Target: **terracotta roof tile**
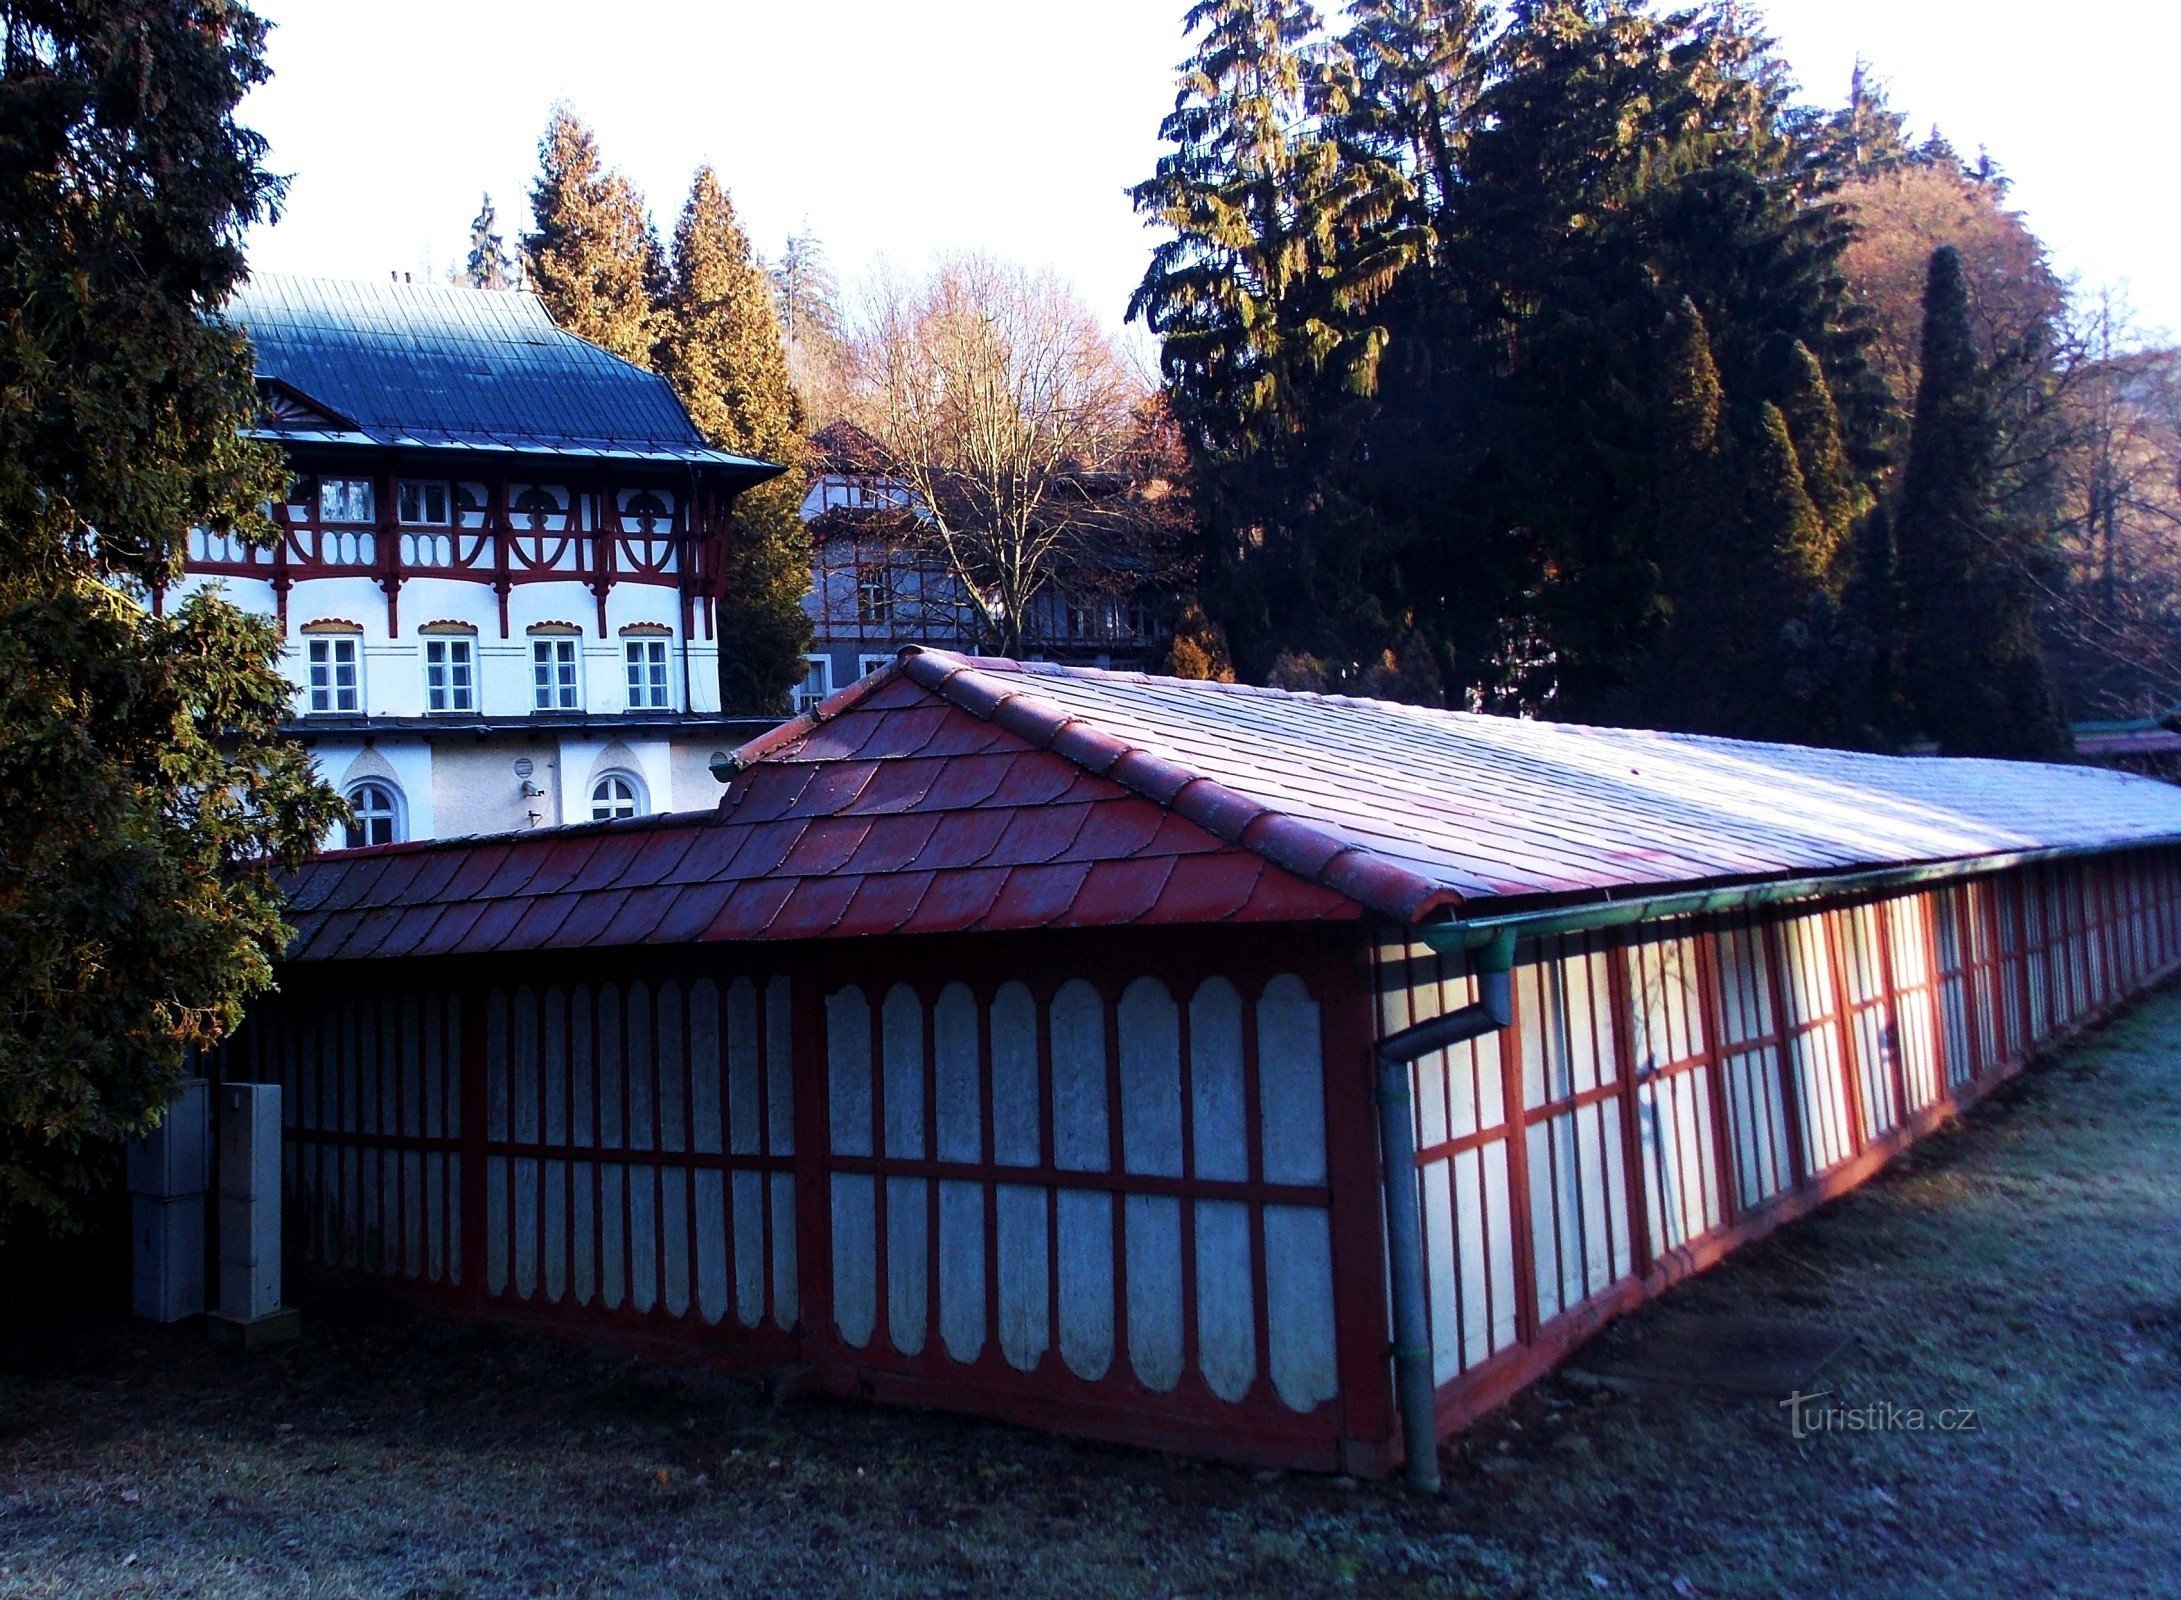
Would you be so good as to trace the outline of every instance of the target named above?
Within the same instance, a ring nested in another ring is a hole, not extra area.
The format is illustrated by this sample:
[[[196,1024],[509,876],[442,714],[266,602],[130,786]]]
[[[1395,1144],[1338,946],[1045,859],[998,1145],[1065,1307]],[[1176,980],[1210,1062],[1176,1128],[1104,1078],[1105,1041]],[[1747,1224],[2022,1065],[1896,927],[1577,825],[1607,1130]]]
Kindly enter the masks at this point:
[[[1517,721],[1368,702],[920,652],[882,670],[740,749],[739,770],[718,811],[329,855],[305,867],[293,884],[294,960],[435,956],[455,952],[1163,923],[1426,917],[1445,907],[1519,897],[1565,898],[2051,849],[2100,849],[2181,839],[2181,789],[2091,768],[1884,757]]]

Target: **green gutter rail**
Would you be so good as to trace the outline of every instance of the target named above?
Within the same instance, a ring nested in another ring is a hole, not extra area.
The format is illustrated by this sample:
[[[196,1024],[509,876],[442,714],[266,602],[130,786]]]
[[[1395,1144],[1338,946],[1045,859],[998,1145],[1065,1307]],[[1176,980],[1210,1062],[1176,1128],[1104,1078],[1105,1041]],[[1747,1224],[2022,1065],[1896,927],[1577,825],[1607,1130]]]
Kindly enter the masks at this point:
[[[1768,880],[1737,885],[1654,894],[1634,890],[1630,899],[1607,898],[1501,914],[1484,913],[1426,925],[1416,930],[1423,943],[1439,954],[1459,953],[1496,945],[1492,959],[1507,960],[1513,939],[1588,931],[1643,922],[1723,913],[1819,898],[1832,898],[1953,881],[2058,859],[2174,845],[2181,839],[2171,835],[2125,843],[2090,847],[2056,847],[1872,870]]]

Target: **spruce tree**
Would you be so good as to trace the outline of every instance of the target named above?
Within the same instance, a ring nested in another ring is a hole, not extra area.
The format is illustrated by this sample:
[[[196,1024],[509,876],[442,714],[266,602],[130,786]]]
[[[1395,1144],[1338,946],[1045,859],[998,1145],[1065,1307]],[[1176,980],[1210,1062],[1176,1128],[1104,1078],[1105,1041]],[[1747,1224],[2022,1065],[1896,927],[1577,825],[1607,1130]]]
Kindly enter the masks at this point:
[[[277,627],[203,591],[159,616],[148,603],[177,576],[192,526],[273,540],[262,506],[283,493],[285,465],[275,448],[243,436],[258,414],[248,342],[217,315],[245,271],[239,240],[280,194],[261,139],[234,120],[244,94],[266,78],[263,22],[241,5],[112,0],[96,6],[8,5],[0,78],[0,460],[0,1026],[0,1240],[80,1225],[92,1194],[118,1177],[121,1138],[157,1123],[193,1049],[214,1046],[272,981],[272,961],[288,941],[276,871],[299,863],[341,810],[299,747],[279,732],[290,698]]]
[[[1346,9],[1351,23],[1335,65],[1332,127],[1338,136],[1405,173],[1413,191],[1412,218],[1441,234],[1449,233],[1460,188],[1461,162],[1486,70],[1489,10],[1477,0],[1357,0]]]
[[[801,605],[810,574],[808,545],[800,514],[805,450],[798,405],[789,378],[772,284],[755,259],[725,190],[709,166],[698,170],[674,235],[671,273],[655,360],[708,440],[720,448],[786,465],[786,475],[740,495],[716,615],[720,635],[723,705],[731,712],[763,714],[780,708],[803,673],[811,627]]]
[[[663,256],[640,194],[625,177],[604,167],[595,136],[566,103],[555,105],[540,144],[541,172],[530,193],[535,227],[523,240],[526,275],[559,326],[632,362],[649,364],[657,334],[655,304],[663,284]]]
[[[480,211],[471,224],[469,247],[461,280],[471,287],[486,290],[505,290],[515,287],[515,266],[507,251],[499,226],[493,202],[489,193],[483,196]]]
[[[1158,248],[1128,310],[1158,337],[1171,407],[1196,460],[1209,531],[1204,586],[1247,670],[1264,672],[1286,632],[1349,662],[1372,659],[1393,635],[1368,523],[1354,516],[1344,475],[1386,337],[1372,310],[1422,244],[1421,232],[1397,219],[1411,188],[1387,161],[1358,158],[1323,126],[1331,85],[1316,13],[1300,0],[1198,0],[1184,22],[1197,44],[1160,135],[1173,147],[1132,194],[1138,210],[1173,231]]]
[[[1948,753],[2036,757],[2063,753],[2069,743],[2046,678],[2027,564],[2033,555],[2030,533],[2006,515],[1996,495],[2000,430],[1985,371],[1978,354],[1960,257],[1952,247],[1940,247],[1931,257],[1926,289],[1920,377],[1895,531],[1903,628],[1902,693],[1918,728]]]

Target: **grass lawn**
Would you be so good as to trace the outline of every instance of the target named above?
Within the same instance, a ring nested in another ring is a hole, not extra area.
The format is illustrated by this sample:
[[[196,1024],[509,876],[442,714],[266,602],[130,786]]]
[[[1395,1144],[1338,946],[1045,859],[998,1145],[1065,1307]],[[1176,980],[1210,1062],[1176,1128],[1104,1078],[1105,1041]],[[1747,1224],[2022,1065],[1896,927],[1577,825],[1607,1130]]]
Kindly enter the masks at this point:
[[[949,1419],[813,1401],[772,1410],[742,1383],[504,1331],[451,1326],[368,1301],[308,1300],[302,1344],[255,1358],[211,1352],[200,1333],[96,1320],[26,1324],[14,1292],[0,1334],[0,1596],[1006,1595],[1011,1596],[1485,1595],[2110,1596],[2181,1592],[2181,998],[2168,994],[2024,1079],[1865,1189],[1675,1292],[1666,1308],[1782,1317],[1854,1330],[1860,1343],[1824,1373],[1834,1406],[1975,1409],[1975,1430],[1824,1433],[1797,1440],[1774,1403],[1700,1395],[1615,1397],[1552,1379],[1456,1443],[1445,1498],[1426,1501],[1391,1485],[1253,1474]]]

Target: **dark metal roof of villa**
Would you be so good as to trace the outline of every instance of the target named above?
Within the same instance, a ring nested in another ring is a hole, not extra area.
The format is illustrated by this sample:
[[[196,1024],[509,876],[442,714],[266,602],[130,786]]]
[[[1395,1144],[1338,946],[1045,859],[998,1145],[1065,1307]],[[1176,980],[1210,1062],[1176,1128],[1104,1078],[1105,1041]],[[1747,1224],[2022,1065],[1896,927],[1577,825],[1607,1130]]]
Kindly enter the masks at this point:
[[[1414,923],[1443,913],[1593,900],[1633,893],[2181,840],[2181,787],[2082,766],[1873,755],[1462,714],[1403,705],[914,651],[748,745],[718,811],[330,854],[305,867],[293,887],[294,959],[327,960],[685,942],[1153,924],[1339,920],[1374,914]]]
[[[287,415],[255,431],[281,441],[586,457],[737,469],[751,483],[776,475],[780,468],[709,447],[664,379],[557,327],[537,296],[522,291],[260,275],[238,289],[226,313],[253,340],[258,377],[315,415]]]

